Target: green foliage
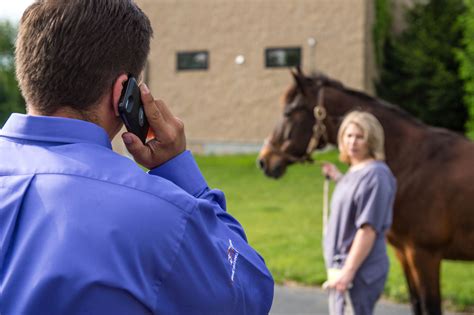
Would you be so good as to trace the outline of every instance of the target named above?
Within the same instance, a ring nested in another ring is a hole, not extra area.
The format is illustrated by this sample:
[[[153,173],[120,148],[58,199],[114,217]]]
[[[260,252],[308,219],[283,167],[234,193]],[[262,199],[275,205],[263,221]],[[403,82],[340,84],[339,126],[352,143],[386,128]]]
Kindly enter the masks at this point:
[[[463,28],[463,38],[462,40],[463,48],[457,51],[457,55],[460,62],[460,73],[461,77],[464,81],[464,93],[465,91],[464,99],[469,111],[469,119],[466,125],[467,130],[471,139],[474,139],[474,1],[470,0],[465,0],[466,12],[460,16],[459,21]]]
[[[391,28],[392,20],[390,10],[391,12],[390,4],[389,0],[375,0],[374,4],[375,6],[375,21],[373,29],[373,35],[376,63],[379,68],[384,64],[384,49],[386,42],[390,39],[391,35]]]
[[[377,94],[382,98],[399,105],[428,124],[447,128],[457,131],[464,132],[468,115],[463,96],[464,92],[462,81],[459,76],[459,64],[454,52],[461,47],[462,33],[462,25],[456,22],[458,18],[464,11],[464,6],[462,0],[432,0],[417,3],[406,15],[407,28],[400,35],[390,37],[385,41],[383,65],[380,75],[380,81],[376,83]]]
[[[14,59],[14,42],[16,34],[16,28],[7,21],[0,21],[0,128],[12,112],[24,112],[24,102],[18,88],[17,82],[15,78]]]
[[[227,199],[227,211],[239,220],[244,227],[250,244],[263,256],[277,283],[296,282],[307,285],[321,285],[325,278],[325,270],[322,253],[322,223],[323,178],[319,164],[294,165],[288,169],[287,174],[280,180],[267,179],[255,165],[256,155],[233,155],[231,156],[196,156],[197,161],[210,186],[224,191]],[[474,305],[474,263],[444,261],[442,265],[442,289],[445,302],[451,308],[462,310]],[[407,288],[401,267],[390,247],[389,253],[390,261],[390,273],[385,289],[385,296],[398,301],[408,302]],[[337,151],[316,155],[318,161],[330,161],[335,163],[342,169],[347,169],[337,161]]]

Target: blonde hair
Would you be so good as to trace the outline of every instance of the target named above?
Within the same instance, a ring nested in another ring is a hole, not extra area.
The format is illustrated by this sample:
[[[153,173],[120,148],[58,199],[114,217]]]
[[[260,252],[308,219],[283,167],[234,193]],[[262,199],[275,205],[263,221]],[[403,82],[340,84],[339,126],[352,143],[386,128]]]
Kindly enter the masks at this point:
[[[364,139],[367,143],[369,156],[377,160],[385,160],[384,141],[384,131],[380,123],[374,115],[367,112],[357,111],[353,111],[346,115],[340,127],[338,133],[339,160],[350,165],[350,159],[344,146],[343,141],[343,136],[347,128],[351,124],[355,124],[363,131]]]

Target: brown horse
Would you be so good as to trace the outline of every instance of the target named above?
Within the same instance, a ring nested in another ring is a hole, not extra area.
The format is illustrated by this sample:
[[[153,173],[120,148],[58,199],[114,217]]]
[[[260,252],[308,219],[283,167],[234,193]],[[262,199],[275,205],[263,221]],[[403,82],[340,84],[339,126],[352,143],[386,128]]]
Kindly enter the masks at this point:
[[[441,314],[440,280],[439,276],[441,259],[464,260],[474,260],[474,143],[462,136],[444,129],[430,127],[416,120],[398,107],[369,96],[363,93],[346,88],[340,83],[322,75],[307,77],[299,71],[293,74],[296,83],[285,94],[284,117],[277,125],[260,152],[258,163],[268,177],[280,178],[289,164],[308,160],[313,148],[337,143],[337,130],[345,114],[356,109],[370,112],[378,118],[384,129],[386,141],[386,162],[397,179],[398,188],[394,208],[393,224],[387,235],[389,242],[393,245],[405,273],[414,314]]]

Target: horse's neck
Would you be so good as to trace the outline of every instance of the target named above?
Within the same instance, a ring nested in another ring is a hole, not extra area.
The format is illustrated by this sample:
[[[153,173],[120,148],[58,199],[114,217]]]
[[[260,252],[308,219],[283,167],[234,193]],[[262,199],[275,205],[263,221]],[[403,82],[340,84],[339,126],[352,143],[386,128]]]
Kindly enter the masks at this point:
[[[409,172],[418,165],[417,159],[418,151],[425,140],[428,129],[427,126],[410,119],[405,118],[400,114],[386,108],[372,108],[374,115],[377,117],[384,128],[385,138],[385,145],[386,161],[394,173]]]
[[[417,155],[417,151],[424,140],[427,133],[428,127],[412,118],[406,117],[406,114],[374,100],[370,101],[359,98],[357,96],[345,94],[341,91],[335,95],[342,103],[354,105],[350,110],[357,108],[373,113],[378,119],[384,128],[385,136],[385,145],[386,161],[394,173],[404,172],[408,171],[416,166],[417,162],[415,158]]]

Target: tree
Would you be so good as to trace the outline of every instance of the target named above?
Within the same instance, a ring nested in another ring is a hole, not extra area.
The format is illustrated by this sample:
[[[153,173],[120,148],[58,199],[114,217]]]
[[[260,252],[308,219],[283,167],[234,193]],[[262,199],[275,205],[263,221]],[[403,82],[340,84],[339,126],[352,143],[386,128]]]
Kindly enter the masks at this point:
[[[375,0],[374,4],[375,8],[375,23],[373,28],[373,32],[374,50],[376,62],[379,72],[385,63],[384,47],[385,48],[388,40],[390,40],[391,34],[391,30],[392,18],[391,13],[390,0]]]
[[[464,81],[464,91],[465,93],[464,100],[468,108],[469,115],[469,119],[466,125],[466,127],[471,139],[474,139],[474,0],[465,0],[466,10],[464,14],[459,19],[459,23],[461,23],[463,30],[463,48],[458,51],[458,57],[461,65],[460,72],[461,77]]]
[[[14,57],[14,42],[16,33],[16,29],[7,21],[0,21],[0,125],[1,127],[12,112],[24,112],[25,110],[24,101],[19,90],[17,82],[15,78]]]
[[[390,34],[384,43],[384,56],[380,74],[380,81],[375,83],[378,96],[391,102],[399,105],[428,124],[447,128],[464,133],[468,114],[463,97],[464,93],[462,81],[459,75],[460,64],[456,56],[456,50],[462,46],[462,26],[456,21],[465,9],[463,0],[431,0],[416,3],[406,14],[407,28],[399,35]]]

